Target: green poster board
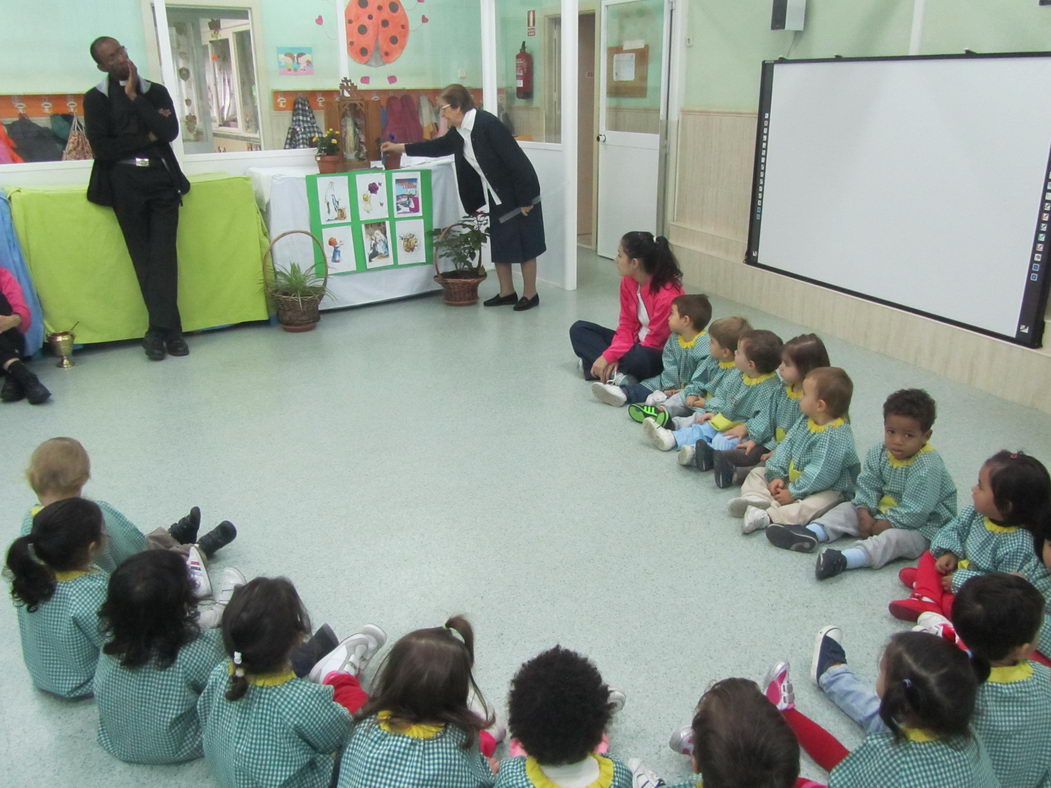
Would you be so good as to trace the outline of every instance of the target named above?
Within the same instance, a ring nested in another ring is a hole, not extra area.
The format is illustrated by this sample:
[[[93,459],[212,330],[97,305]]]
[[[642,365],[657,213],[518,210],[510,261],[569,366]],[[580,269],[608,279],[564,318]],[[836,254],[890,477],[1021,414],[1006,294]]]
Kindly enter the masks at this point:
[[[359,170],[343,173],[310,175],[306,177],[311,230],[322,242],[325,254],[315,248],[315,267],[320,276],[327,262],[330,276],[340,276],[415,265],[431,265],[433,260],[431,190],[431,173],[427,170]]]

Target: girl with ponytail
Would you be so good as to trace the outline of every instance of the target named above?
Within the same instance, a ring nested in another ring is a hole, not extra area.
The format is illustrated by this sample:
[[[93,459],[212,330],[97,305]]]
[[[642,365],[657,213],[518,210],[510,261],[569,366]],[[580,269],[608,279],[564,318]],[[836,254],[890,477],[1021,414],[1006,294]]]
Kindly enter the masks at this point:
[[[102,512],[95,503],[82,498],[69,498],[47,505],[35,515],[30,533],[15,540],[7,551],[6,564],[12,584],[11,594],[16,606],[24,661],[37,688],[68,699],[86,697],[92,695],[92,682],[104,638],[98,626],[98,611],[106,596],[108,576],[92,564],[104,541]]]
[[[587,321],[577,321],[570,327],[570,339],[574,352],[580,360],[585,379],[621,384],[620,374],[641,380],[659,375],[663,369],[662,351],[671,331],[668,322],[673,300],[683,294],[682,273],[666,238],[643,231],[632,231],[622,237],[615,260],[620,277],[620,315],[616,331]]]

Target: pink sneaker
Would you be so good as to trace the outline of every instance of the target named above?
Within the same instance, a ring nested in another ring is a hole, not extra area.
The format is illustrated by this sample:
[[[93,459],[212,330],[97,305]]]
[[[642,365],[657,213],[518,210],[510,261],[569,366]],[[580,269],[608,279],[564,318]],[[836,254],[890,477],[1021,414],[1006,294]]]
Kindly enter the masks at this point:
[[[783,661],[776,664],[768,671],[763,684],[765,695],[775,706],[779,711],[783,711],[795,708],[794,690],[789,673],[790,669],[790,663]]]

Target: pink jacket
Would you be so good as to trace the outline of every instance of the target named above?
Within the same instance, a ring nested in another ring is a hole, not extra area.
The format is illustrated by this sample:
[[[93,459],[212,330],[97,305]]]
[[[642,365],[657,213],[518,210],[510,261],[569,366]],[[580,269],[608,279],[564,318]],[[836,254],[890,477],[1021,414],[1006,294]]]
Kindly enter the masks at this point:
[[[620,317],[615,335],[608,348],[602,354],[609,362],[616,362],[629,351],[634,344],[639,341],[639,333],[642,326],[638,314],[638,300],[639,284],[631,277],[622,277],[620,288]],[[649,331],[640,345],[662,351],[670,332],[667,322],[673,300],[685,292],[679,282],[669,282],[654,295],[649,285],[642,285],[641,296],[649,318],[648,325]]]
[[[32,320],[30,311],[26,305],[21,287],[15,277],[6,269],[0,266],[0,290],[6,298],[12,307],[12,313],[21,316],[21,322],[18,328],[21,333],[25,334],[29,328]]]

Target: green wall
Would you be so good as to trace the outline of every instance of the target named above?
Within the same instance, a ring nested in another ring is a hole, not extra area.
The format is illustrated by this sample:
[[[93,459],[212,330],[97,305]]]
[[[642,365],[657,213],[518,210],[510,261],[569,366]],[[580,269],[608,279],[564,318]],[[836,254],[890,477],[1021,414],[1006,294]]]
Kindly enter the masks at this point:
[[[887,56],[908,54],[913,10],[913,0],[808,0],[804,32],[770,31],[770,3],[766,0],[689,0],[687,24],[691,44],[686,51],[685,108],[754,111],[758,104],[759,80],[762,60],[780,58],[825,58],[835,56]],[[971,49],[978,52],[1047,50],[1051,45],[1051,7],[1039,7],[1036,0],[927,0],[921,54],[951,53]]]

